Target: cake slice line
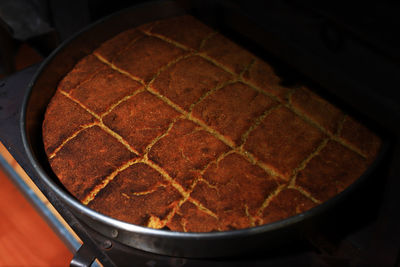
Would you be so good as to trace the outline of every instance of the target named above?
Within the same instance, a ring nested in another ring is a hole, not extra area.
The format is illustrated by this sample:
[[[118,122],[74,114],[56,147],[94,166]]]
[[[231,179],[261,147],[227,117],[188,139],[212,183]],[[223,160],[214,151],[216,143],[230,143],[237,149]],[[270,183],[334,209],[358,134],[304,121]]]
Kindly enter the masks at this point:
[[[100,115],[100,119],[102,120],[105,116],[112,112],[117,106],[133,97],[138,94],[147,91],[144,88],[143,89],[137,90],[131,94],[124,97],[120,99],[113,104],[104,112]]]
[[[140,39],[144,37],[145,36],[142,36],[138,35],[137,37],[129,41],[127,45],[116,53],[112,59],[111,57],[111,62],[120,55],[124,52],[126,51],[134,44]],[[98,52],[94,52],[93,54],[97,53]],[[139,31],[138,29],[137,31]],[[141,30],[140,32],[142,32]]]
[[[98,115],[78,100],[72,96],[68,93],[62,90],[60,90],[61,95],[62,94],[77,104],[86,111],[94,117],[99,120],[100,120],[100,116]]]
[[[162,219],[154,215],[150,214],[150,217],[146,226],[150,228],[159,229],[164,228],[170,221],[175,215],[178,209],[178,204],[174,203],[171,204],[174,204],[172,210]]]
[[[143,33],[148,36],[151,37],[157,38],[163,41],[173,45],[173,46],[177,47],[186,51],[195,51],[194,49],[173,40],[160,34],[149,32],[151,31],[144,31],[142,30]]]
[[[136,158],[131,160],[130,160],[114,170],[114,171],[98,184],[80,201],[85,205],[88,205],[102,189],[106,187],[119,173],[131,166],[142,161],[141,160]]]
[[[244,74],[250,70],[252,68],[256,61],[256,60],[255,56],[251,61],[241,72],[241,73],[238,74],[240,81],[241,81],[245,80],[243,78]]]
[[[81,81],[72,88],[70,89],[69,90],[68,94],[71,94],[74,90],[83,85],[86,83],[90,82],[97,74],[103,70],[107,69],[108,67],[105,63],[104,66],[100,67],[97,69],[92,73],[85,79]]]
[[[256,212],[254,217],[261,221],[262,221],[261,216],[262,212],[267,208],[269,204],[283,189],[287,187],[287,184],[281,184],[272,192],[267,196],[261,205]]]
[[[356,153],[363,157],[364,159],[368,159],[368,156],[359,149],[346,140],[340,137],[345,121],[349,119],[347,118],[351,118],[346,114],[344,114],[343,118],[340,125],[339,126],[336,134],[334,140]]]
[[[196,49],[190,47],[175,40],[161,34],[155,33],[152,32],[152,29],[157,24],[154,24],[153,27],[149,29],[143,30],[145,29],[140,29],[142,33],[150,37],[154,37],[159,39],[184,50],[187,51],[199,51],[204,46],[206,42],[216,34],[218,33],[217,31],[213,31],[211,32],[200,41],[200,46]]]
[[[101,61],[111,68],[122,74],[126,75],[127,76],[133,80],[140,83],[144,86],[146,85],[144,81],[140,78],[135,76],[124,70],[119,68],[111,62],[109,61],[100,54],[96,52],[93,52],[94,57],[95,56]]]
[[[192,186],[194,190],[194,188],[197,184],[197,183],[201,182],[207,185],[208,187],[213,189],[217,191],[217,194],[219,194],[219,188],[217,186],[213,185],[207,180],[202,177],[199,177],[199,179],[198,177],[193,185]]]
[[[220,89],[230,84],[236,83],[239,80],[235,79],[231,79],[229,80],[218,84],[218,85],[204,93],[202,96],[200,96],[198,100],[190,105],[189,109],[189,113],[191,114],[195,106],[202,102],[203,100]]]
[[[144,153],[143,158],[148,159],[148,154],[154,145],[161,139],[168,135],[171,130],[175,124],[178,120],[183,119],[183,117],[182,115],[180,116],[175,117],[173,121],[169,124],[166,131],[153,139],[146,147],[144,150]]]
[[[107,133],[112,136],[116,139],[122,144],[131,152],[137,155],[140,155],[140,153],[133,147],[121,136],[119,134],[112,130],[108,127],[101,121],[100,120],[99,126]]]
[[[162,72],[179,62],[190,57],[192,57],[196,55],[195,51],[191,53],[189,53],[179,56],[173,60],[162,66],[158,69],[146,86],[146,88],[149,88],[155,80],[160,74]]]
[[[328,131],[322,126],[314,120],[291,105],[291,95],[289,99],[289,104],[286,106],[291,110],[298,116],[312,125],[316,127],[325,134],[329,136],[332,140],[334,140],[350,150],[356,153],[365,159],[368,157],[364,154],[364,153],[354,146],[348,143],[347,143],[338,136],[338,132],[343,128],[343,121],[345,120],[346,114],[344,114],[342,119],[339,123],[338,127],[337,132],[336,134],[333,134]]]
[[[281,104],[277,104],[279,105],[274,105],[270,108],[265,110],[263,114],[256,118],[255,118],[253,123],[243,135],[242,133],[241,140],[242,142],[240,146],[238,147],[243,150],[244,150],[243,148],[251,132],[255,130],[262,122],[268,115],[276,109],[280,108],[283,105]]]
[[[139,152],[134,148],[125,140],[118,134],[117,133],[113,131],[102,122],[102,118],[78,100],[73,97],[69,94],[61,90],[60,91],[61,93],[68,98],[79,105],[80,106],[90,114],[100,121],[94,124],[97,125],[101,128],[106,132],[115,138],[127,148],[128,150],[137,155],[139,155]],[[64,145],[74,138],[76,135],[67,138],[62,144]],[[53,158],[55,155],[54,153]]]
[[[187,196],[183,196],[183,198],[171,204],[173,207],[171,211],[162,219],[159,218],[155,216],[151,216],[147,225],[149,227],[159,229],[164,227],[172,220],[175,215],[175,214],[179,214],[180,207],[187,201],[191,202],[194,206],[195,205],[198,210],[205,213],[206,214],[215,218],[218,220],[218,216],[210,210],[205,207],[198,201],[197,200],[190,197],[191,192],[189,192]],[[182,226],[185,232],[186,231],[184,225],[182,225]]]
[[[328,137],[324,138],[317,148],[300,163],[299,166],[294,169],[292,175],[291,179],[289,183],[288,188],[295,189],[297,190],[305,196],[309,198],[316,203],[320,205],[321,201],[313,197],[312,194],[307,191],[300,186],[296,184],[296,179],[298,174],[301,170],[305,169],[307,165],[312,159],[313,158],[319,154],[322,149],[326,147],[327,143],[330,141],[337,141],[331,136],[326,136]],[[343,126],[345,119],[345,115],[344,117],[339,123],[337,131],[334,135],[339,135]]]
[[[306,168],[307,164],[311,161],[311,159],[318,155],[320,151],[324,148],[331,139],[330,137],[326,137],[328,138],[324,138],[321,142],[312,153],[307,156],[295,169],[293,169],[291,177],[289,184],[291,187],[295,187],[296,185],[296,180],[298,172]]]
[[[200,43],[198,50],[199,51],[205,46],[206,42],[219,32],[216,31],[214,31],[212,32],[205,37]]]
[[[198,55],[204,59],[210,62],[216,66],[217,66],[223,70],[229,73],[235,77],[241,78],[240,77],[240,76],[222,64],[216,60],[210,57],[203,52],[199,52]]]
[[[288,185],[287,188],[290,189],[294,189],[301,193],[303,195],[311,200],[315,203],[318,204],[322,204],[322,200],[321,202],[320,200],[315,198],[312,194],[300,186],[298,185],[291,186],[293,185]]]
[[[256,226],[256,224],[257,218],[250,214],[249,209],[247,204],[244,204],[245,212],[245,213],[248,218],[250,222],[250,225],[248,226],[252,227]]]
[[[335,136],[339,136],[338,137],[341,135],[344,125],[344,124],[348,117],[348,115],[344,114],[341,121],[339,123],[337,130],[335,134]]]
[[[234,149],[230,149],[230,150],[218,156],[219,157],[211,161],[207,164],[204,167],[200,172],[201,175],[204,175],[205,171],[208,169],[211,164],[216,164],[217,168],[219,166],[219,162],[225,158],[227,156],[233,153],[237,153],[238,152]]]
[[[262,169],[267,173],[273,177],[275,179],[279,178],[279,181],[287,181],[287,178],[278,170],[273,166],[258,159],[255,155],[248,151],[243,149],[240,147],[234,149],[238,154],[242,155],[245,159],[251,163],[251,164],[256,165]]]
[[[162,219],[152,215],[149,220],[147,226],[153,228],[159,229],[164,227],[174,218],[175,214],[180,214],[180,207],[187,201],[191,202],[198,210],[204,213],[217,219],[219,219],[217,215],[203,205],[197,200],[191,197],[191,194],[197,184],[202,178],[197,177],[192,184],[187,192],[183,188],[181,189],[187,193],[182,194],[177,187],[176,189],[181,193],[182,197],[179,201],[172,202],[173,207],[171,211]],[[170,179],[168,173],[160,173],[165,179],[166,176],[168,181]],[[185,225],[181,225],[186,233]],[[147,163],[149,162],[146,156]],[[171,183],[173,185],[172,180]]]
[[[182,220],[183,221],[179,224],[181,224],[184,231],[185,232],[189,232],[187,230],[187,226],[188,220],[187,219],[183,217]]]
[[[78,134],[87,129],[97,125],[100,124],[97,122],[96,122],[88,124],[80,125],[78,130],[77,130],[68,137],[65,139],[63,141],[58,147],[56,147],[52,153],[48,155],[48,158],[51,159],[55,157],[58,151],[59,151],[71,140],[75,138]]]
[[[182,186],[171,177],[169,175],[164,169],[153,162],[149,160],[144,160],[145,163],[151,167],[159,172],[167,181],[171,183],[172,186],[179,191],[184,198],[184,201],[188,200],[189,201],[195,205],[202,211],[216,218],[218,218],[218,216],[198,201],[198,200],[194,199],[190,197],[191,192],[186,191]]]

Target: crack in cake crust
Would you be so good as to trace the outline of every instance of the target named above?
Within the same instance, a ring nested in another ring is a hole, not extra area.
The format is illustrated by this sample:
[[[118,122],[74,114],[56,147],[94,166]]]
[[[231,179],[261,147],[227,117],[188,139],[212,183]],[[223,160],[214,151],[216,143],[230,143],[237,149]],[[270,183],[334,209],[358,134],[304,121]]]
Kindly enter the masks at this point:
[[[326,138],[322,140],[322,141],[314,151],[303,160],[293,171],[290,181],[289,180],[289,185],[293,187],[295,186],[297,173],[306,167],[308,162],[314,157],[319,154],[319,153],[326,145],[330,139],[331,138]]]
[[[265,110],[263,114],[256,118],[255,118],[254,122],[248,129],[241,137],[241,141],[242,141],[241,145],[238,147],[242,150],[244,150],[243,146],[244,146],[250,133],[257,128],[266,117],[274,110],[280,108],[281,104],[279,104],[277,105]]]
[[[207,41],[208,40],[218,33],[219,32],[213,31],[215,32],[212,32],[202,40],[198,49],[199,52],[204,46]]]
[[[218,90],[230,84],[232,84],[238,82],[237,78],[232,80],[229,80],[223,83],[219,84],[215,87],[205,93],[201,96],[200,97],[196,102],[190,105],[189,110],[189,114],[192,114],[192,112],[195,106],[202,102],[203,100]]]
[[[93,200],[100,190],[107,186],[112,180],[112,179],[122,171],[134,164],[137,163],[141,162],[140,159],[133,159],[124,164],[116,169],[108,176],[103,180],[102,180],[100,184],[96,185],[84,198],[81,202],[86,205],[87,205]]]
[[[151,31],[143,31],[143,33],[150,37],[154,37],[171,44],[177,47],[187,51],[192,51],[195,49],[193,49],[173,40],[166,37],[162,35],[150,32]]]
[[[321,204],[324,202],[316,198],[309,192],[300,186],[298,185],[288,185],[287,188],[292,189],[294,189],[298,191],[306,197],[312,201],[317,204]]]
[[[275,191],[274,191],[269,195],[267,197],[257,211],[256,214],[257,221],[262,221],[259,223],[263,224],[260,214],[267,208],[269,204],[283,189],[287,187],[287,185],[285,184],[281,184],[283,185],[278,186]]]
[[[182,116],[178,116],[171,122],[166,131],[152,140],[148,146],[146,146],[144,155],[143,156],[144,159],[148,159],[148,154],[149,152],[156,143],[163,138],[168,135],[168,134],[171,130],[177,121],[183,119],[183,117]]]

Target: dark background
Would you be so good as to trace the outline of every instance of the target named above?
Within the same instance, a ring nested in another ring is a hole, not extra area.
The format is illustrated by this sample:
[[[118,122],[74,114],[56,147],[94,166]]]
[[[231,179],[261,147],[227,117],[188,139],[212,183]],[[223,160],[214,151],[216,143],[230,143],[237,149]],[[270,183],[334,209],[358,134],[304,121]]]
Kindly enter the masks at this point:
[[[390,105],[393,110],[400,111],[398,103],[400,96],[397,86],[400,81],[397,77],[400,64],[400,15],[400,1],[357,1],[353,2],[329,1],[284,1],[228,0],[222,1],[178,0],[184,7],[192,3],[198,6],[215,5],[219,2],[230,3],[237,6],[241,12],[263,28],[305,53],[307,58],[314,57],[350,76],[354,80],[360,81],[378,91],[386,105]],[[59,44],[86,26],[100,19],[121,9],[147,2],[142,0],[127,1],[115,0],[111,1],[99,0],[58,0],[5,0],[0,2],[0,74],[8,75],[15,71],[13,59],[19,46],[23,43],[27,43],[44,57],[48,56]],[[277,56],[298,68],[296,61],[302,61],[286,54]],[[36,23],[38,18],[43,23]]]

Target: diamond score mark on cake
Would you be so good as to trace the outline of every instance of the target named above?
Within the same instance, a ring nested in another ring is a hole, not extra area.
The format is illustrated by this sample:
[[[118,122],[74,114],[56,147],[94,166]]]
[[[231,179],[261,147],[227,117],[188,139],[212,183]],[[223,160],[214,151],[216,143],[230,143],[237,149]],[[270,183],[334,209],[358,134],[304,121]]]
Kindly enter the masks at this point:
[[[139,156],[139,152],[135,149],[125,140],[118,134],[105,125],[102,120],[102,116],[98,115],[83,104],[78,100],[74,98],[69,94],[63,91],[61,91],[62,94],[81,106],[81,107],[94,117],[99,120],[99,121],[90,126],[92,126],[96,125],[115,138],[121,143],[130,151]],[[52,154],[53,158],[59,150],[67,143],[79,134],[82,130],[83,129],[79,129],[78,131],[73,134],[57,148],[55,150]],[[109,113],[106,110],[105,114]],[[114,108],[113,104],[111,107]]]
[[[90,202],[102,188],[106,186],[118,173],[134,164],[141,162],[146,164],[159,172],[170,183],[180,192],[183,197],[163,222],[164,225],[171,219],[178,209],[185,201],[189,201],[196,205],[200,210],[212,216],[218,218],[215,214],[196,200],[190,197],[190,192],[184,190],[182,186],[169,176],[168,173],[155,163],[149,160],[147,155],[153,145],[166,136],[177,120],[183,118],[187,119],[195,123],[229,146],[233,149],[225,153],[219,158],[219,160],[230,153],[237,152],[243,156],[252,163],[258,165],[262,168],[275,176],[280,176],[264,165],[259,163],[248,151],[244,151],[243,146],[250,132],[261,123],[271,110],[266,110],[263,115],[256,119],[250,127],[242,136],[242,145],[237,147],[222,135],[197,118],[193,118],[190,112],[185,111],[166,97],[151,89],[151,84],[160,72],[172,65],[183,59],[196,54],[209,61],[215,65],[230,73],[235,77],[235,81],[240,81],[257,91],[262,93],[276,100],[293,111],[304,120],[312,124],[325,133],[324,128],[310,118],[296,110],[289,104],[282,102],[282,100],[260,89],[249,82],[242,79],[243,73],[249,70],[254,62],[248,65],[244,71],[238,75],[231,71],[222,64],[202,53],[194,52],[181,56],[159,69],[151,81],[146,85],[143,80],[119,68],[94,51],[94,56],[111,68],[141,83],[145,88],[148,91],[182,114],[173,121],[165,132],[154,139],[146,149],[143,157],[129,161],[118,168],[95,188],[82,202],[86,204]],[[131,151],[138,155],[139,153],[133,148],[120,136],[102,123],[102,117],[111,112],[111,110],[137,93],[124,97],[111,106],[109,110],[100,115],[94,113],[79,101],[71,97],[68,93],[61,91],[64,95],[80,105],[84,109],[101,122],[88,125],[82,125],[81,128],[65,140],[51,155],[52,157],[70,140],[87,128],[97,125],[117,139]],[[299,170],[305,168],[306,164],[311,158],[319,153],[326,144],[328,139],[324,139],[320,146],[313,152],[295,169],[290,184],[285,184],[278,186],[276,190],[267,197],[257,213],[258,216],[268,205],[272,200],[276,196],[287,186],[293,187],[315,202],[319,202],[308,193],[298,188],[294,185],[295,175]],[[149,34],[149,32],[144,32],[145,34],[153,36],[170,43],[182,49],[189,50],[193,50],[184,45],[157,34]],[[329,139],[334,139],[364,157],[358,150],[342,142],[338,136],[329,135]],[[216,87],[211,89],[197,101],[197,103],[220,88]],[[201,41],[201,46],[216,33],[214,32]],[[202,181],[202,178],[198,178],[193,184],[191,189],[193,189],[198,181]],[[192,110],[196,103],[194,103],[189,110]],[[251,217],[252,221],[258,219]],[[207,163],[203,171],[208,167]],[[212,185],[207,182],[210,187]]]

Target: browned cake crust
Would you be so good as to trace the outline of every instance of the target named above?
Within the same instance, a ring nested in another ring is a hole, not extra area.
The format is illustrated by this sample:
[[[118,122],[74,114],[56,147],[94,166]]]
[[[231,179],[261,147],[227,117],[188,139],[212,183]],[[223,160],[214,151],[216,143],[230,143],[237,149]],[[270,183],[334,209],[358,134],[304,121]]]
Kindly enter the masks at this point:
[[[91,54],[80,61],[59,84],[57,91],[47,109],[43,126],[43,138],[46,152],[54,172],[69,191],[84,204],[97,211],[123,221],[155,228],[167,228],[174,231],[205,232],[246,228],[284,219],[305,211],[335,196],[359,178],[374,159],[382,142],[374,133],[305,87],[289,88],[282,86],[280,77],[276,75],[272,66],[190,16],[182,16],[151,23],[124,32],[103,44]]]

